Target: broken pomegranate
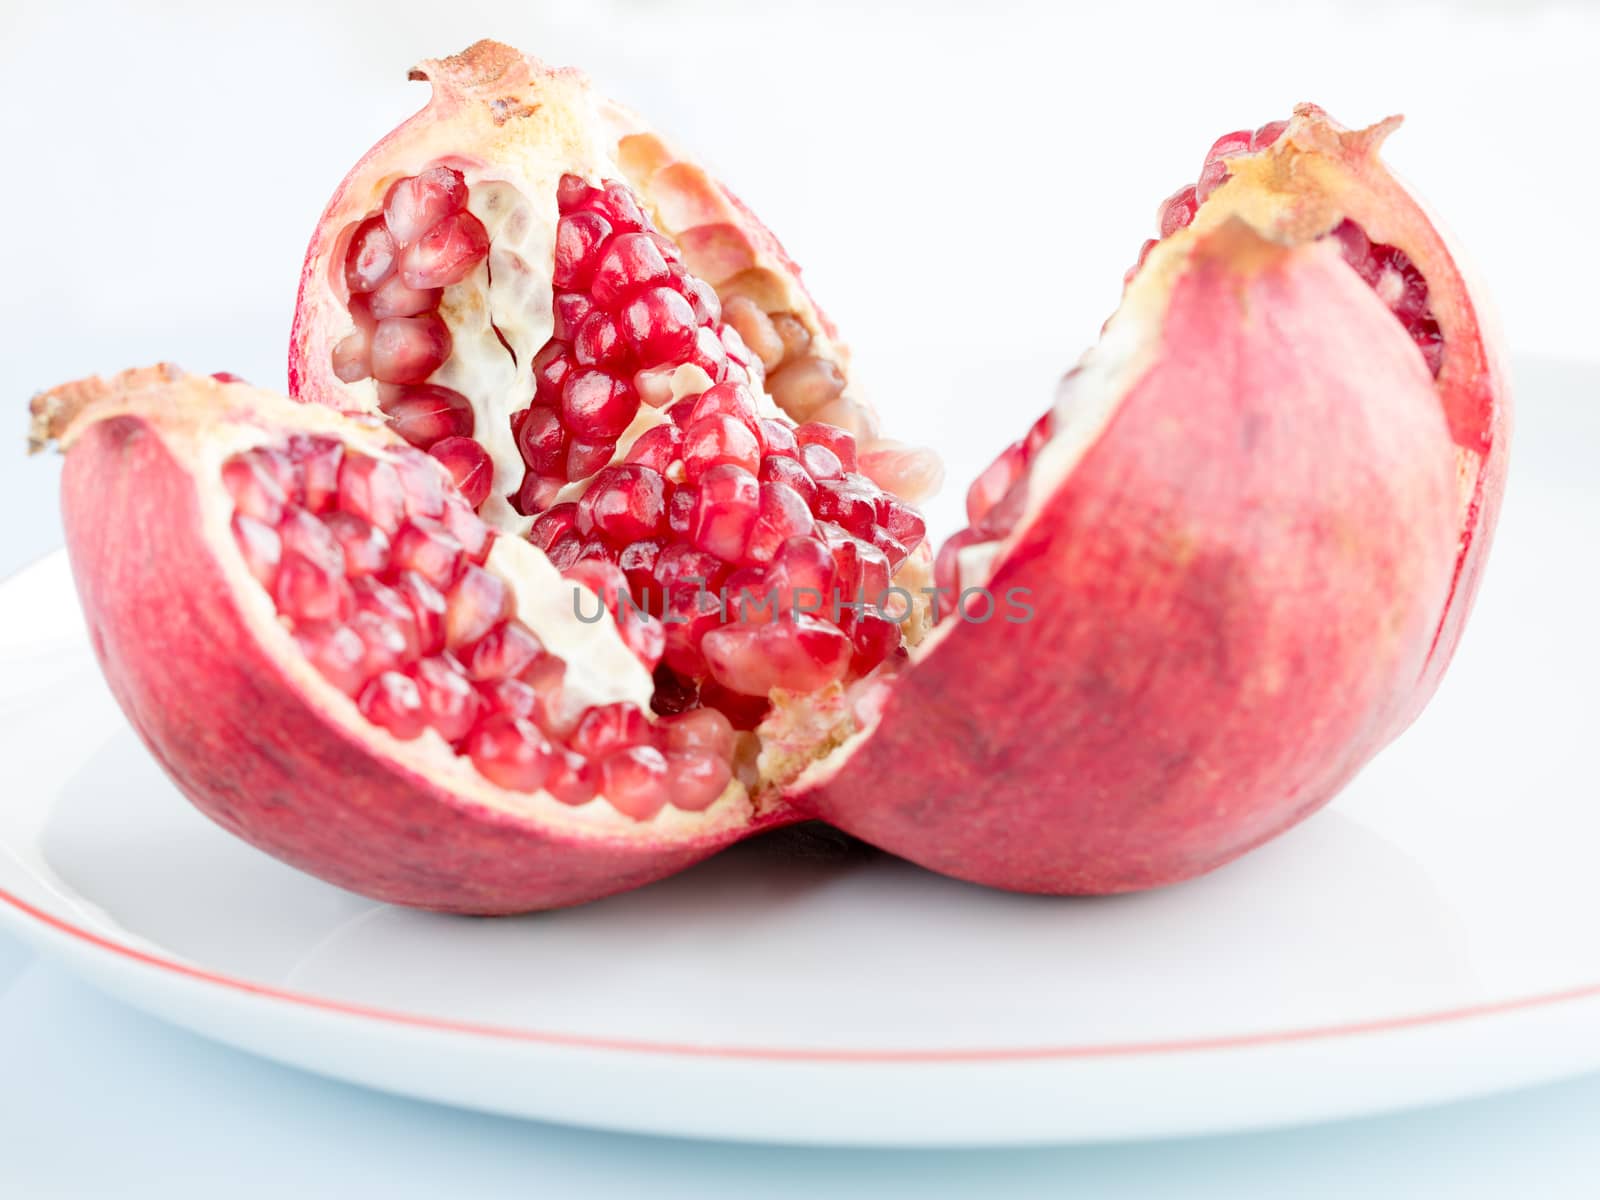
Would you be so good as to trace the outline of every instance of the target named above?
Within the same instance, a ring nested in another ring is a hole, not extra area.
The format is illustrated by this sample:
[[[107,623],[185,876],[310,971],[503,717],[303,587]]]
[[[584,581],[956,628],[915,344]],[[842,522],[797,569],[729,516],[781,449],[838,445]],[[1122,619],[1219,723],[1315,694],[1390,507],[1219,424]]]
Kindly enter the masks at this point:
[[[383,899],[451,911],[501,913],[578,903],[667,875],[752,832],[815,816],[935,870],[1000,887],[1051,893],[1114,892],[1181,880],[1222,864],[1316,809],[1421,709],[1449,659],[1483,564],[1505,472],[1507,399],[1496,352],[1449,244],[1376,157],[1393,123],[1348,132],[1315,109],[1216,142],[1196,183],[1168,200],[1099,342],[1065,378],[1054,406],[970,486],[967,526],[933,556],[916,504],[940,478],[934,456],[882,438],[840,341],[776,241],[724,188],[631,114],[595,96],[583,78],[483,42],[414,73],[434,82],[433,102],[360,160],[323,215],[305,264],[289,359],[294,404],[235,382],[160,368],[66,385],[35,399],[35,441],[62,445],[68,544],[94,643],[116,697],[180,786],[210,816],[260,847],[333,882]],[[117,533],[132,521],[151,533],[136,555]]]

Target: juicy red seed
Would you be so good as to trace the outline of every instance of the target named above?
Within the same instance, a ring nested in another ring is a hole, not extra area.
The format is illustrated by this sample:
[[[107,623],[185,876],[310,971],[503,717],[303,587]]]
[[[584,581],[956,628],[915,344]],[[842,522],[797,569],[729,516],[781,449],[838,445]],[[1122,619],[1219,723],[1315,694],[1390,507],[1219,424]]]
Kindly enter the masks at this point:
[[[686,753],[699,751],[724,760],[732,755],[736,740],[734,728],[727,717],[715,709],[700,708],[659,723],[664,749],[670,754]]]
[[[619,230],[639,230],[648,228],[648,224],[632,194],[626,186],[616,181],[606,181],[599,192],[590,193],[590,200],[595,203],[608,215]]]
[[[710,807],[726,788],[731,779],[731,767],[725,759],[701,751],[667,755],[667,786],[671,805],[683,811],[698,812]]]
[[[760,724],[771,708],[765,696],[746,696],[728,689],[714,679],[707,679],[701,684],[700,691],[701,703],[725,714],[737,730],[753,730]]]
[[[565,433],[555,409],[540,407],[529,409],[517,432],[517,445],[523,460],[534,473],[545,475],[553,474],[561,468],[565,453]]]
[[[889,535],[895,539],[909,552],[915,549],[926,537],[926,528],[924,520],[912,507],[890,496],[885,509],[880,515],[881,523]]]
[[[383,223],[379,218],[370,218],[357,227],[347,250],[345,264],[345,279],[350,292],[357,294],[371,292],[390,275],[394,267],[396,256],[395,242]]]
[[[690,304],[696,323],[703,325],[713,325],[720,321],[722,313],[720,301],[714,289],[706,282],[690,274],[678,264],[673,264],[674,279],[684,297]]]
[[[468,561],[481,565],[486,562],[492,545],[493,532],[462,499],[448,496],[442,520],[444,527],[459,543]]]
[[[795,438],[801,447],[822,446],[831,450],[845,472],[855,472],[858,466],[855,440],[853,436],[837,427],[818,422],[808,422],[795,427]]]
[[[649,746],[634,746],[610,754],[600,763],[598,791],[619,811],[637,820],[647,820],[656,815],[668,802],[669,794],[667,761],[659,751]]]
[[[362,640],[364,652],[361,671],[368,678],[402,666],[405,660],[409,643],[404,629],[396,622],[375,611],[356,611],[348,625]]]
[[[367,683],[358,696],[358,707],[368,720],[386,729],[396,737],[407,740],[417,737],[428,724],[417,685],[412,678],[392,670],[381,673]]]
[[[613,233],[613,226],[604,215],[590,210],[561,217],[558,223],[552,280],[553,286],[563,290],[587,288],[593,274],[601,247]]]
[[[1206,164],[1217,162],[1228,156],[1249,152],[1252,148],[1252,133],[1248,129],[1224,134],[1216,140],[1208,151],[1204,160]]]
[[[855,674],[865,674],[886,660],[900,645],[900,628],[894,621],[876,613],[868,612],[856,617],[849,635],[854,650],[850,668]]]
[[[863,487],[851,478],[841,480],[826,480],[819,483],[815,510],[818,517],[834,522],[858,537],[869,538],[876,523],[876,490]]]
[[[483,707],[483,700],[455,662],[447,657],[435,656],[422,659],[413,665],[409,672],[416,684],[427,724],[448,742],[455,743],[466,737],[478,719]]]
[[[236,542],[249,570],[269,593],[274,587],[282,550],[281,538],[275,528],[243,513],[236,513],[232,520],[232,528]]]
[[[665,630],[664,660],[669,667],[681,674],[697,678],[705,673],[707,667],[699,648],[704,636],[724,623],[721,602],[715,590],[668,591],[663,619]],[[714,590],[720,582],[711,582],[707,587]]]
[[[449,358],[452,345],[451,333],[436,313],[429,313],[412,317],[391,317],[378,322],[371,339],[371,370],[373,377],[383,383],[400,384],[420,384]]]
[[[275,476],[259,459],[248,454],[235,456],[224,463],[221,473],[223,485],[228,491],[238,512],[269,525],[275,525],[282,519],[287,498],[285,491]]]
[[[959,563],[959,552],[967,546],[982,540],[982,534],[970,528],[959,532],[946,541],[940,549],[935,561],[934,576],[935,587],[941,592],[938,615],[941,620],[953,613],[961,583]]]
[[[446,438],[471,436],[474,428],[474,414],[469,401],[460,392],[436,385],[420,385],[397,389],[395,396],[380,399],[380,408],[387,416],[391,428],[412,445],[425,449]]]
[[[354,513],[332,512],[323,519],[342,547],[346,573],[351,576],[374,575],[384,572],[389,566],[390,539],[382,530]]]
[[[493,465],[487,451],[471,438],[458,436],[444,439],[436,443],[428,451],[445,466],[461,495],[471,507],[476,508],[488,498],[493,481]]]
[[[314,624],[297,630],[296,637],[298,646],[310,664],[336,688],[347,695],[354,695],[367,680],[362,668],[365,657],[365,646],[360,636],[347,626],[336,624]]]
[[[615,452],[615,443],[611,441],[586,441],[574,440],[569,444],[565,462],[565,471],[568,479],[581,480],[596,473],[610,462]]]
[[[661,424],[648,429],[635,440],[626,455],[625,462],[642,466],[664,473],[672,462],[680,457],[683,440],[683,431],[673,424]]]
[[[732,691],[751,696],[766,695],[776,687],[808,693],[843,678],[848,670],[854,650],[848,637],[830,622],[806,615],[766,624],[730,625],[706,633],[701,646],[713,678]]]
[[[545,405],[559,405],[562,388],[567,378],[572,373],[572,362],[568,348],[560,342],[548,342],[532,359],[532,371],[535,384],[535,402]]]
[[[584,548],[583,537],[574,531],[557,537],[546,550],[546,556],[554,567],[559,571],[565,571],[579,561]]]
[[[570,748],[588,758],[598,758],[626,747],[648,745],[652,739],[649,722],[641,710],[626,702],[588,708],[579,721],[569,740]]]
[[[507,620],[458,653],[469,677],[477,682],[509,678],[517,675],[532,663],[543,651],[543,646],[535,635],[519,622]]]
[[[603,371],[592,369],[578,369],[568,376],[561,388],[561,415],[564,424],[575,438],[596,442],[614,439],[626,429],[638,410],[638,397],[630,385]]]
[[[401,591],[382,582],[372,576],[361,576],[350,580],[358,616],[365,613],[377,616],[400,633],[404,646],[401,657],[409,660],[415,658],[422,651],[422,636],[414,610]]]
[[[384,221],[395,241],[403,246],[409,244],[445,218],[465,208],[468,198],[468,190],[462,174],[452,168],[439,166],[428,169],[415,176],[399,180],[391,188],[384,202]]]
[[[557,538],[574,530],[577,523],[577,504],[572,502],[566,502],[548,508],[535,521],[529,532],[529,540],[541,549],[547,550]]]
[[[801,495],[784,483],[774,481],[761,484],[757,519],[746,546],[744,557],[748,561],[765,564],[772,560],[780,546],[791,537],[810,534],[814,524],[812,512]]]
[[[765,583],[774,595],[780,614],[820,610],[835,586],[836,566],[834,557],[828,547],[814,537],[798,536],[785,541],[778,549],[765,577]]]
[[[558,182],[557,194],[558,211],[563,214],[573,211],[589,197],[594,189],[580,177],[572,174],[564,174]]]
[[[496,625],[513,614],[514,600],[508,586],[498,577],[475,565],[468,565],[446,595],[445,631],[447,644],[453,647],[476,641]]]
[[[542,786],[556,766],[558,752],[538,729],[528,722],[499,715],[487,717],[468,738],[467,751],[478,771],[494,784],[511,790],[534,791]]]
[[[661,588],[656,584],[655,571],[665,544],[662,539],[649,539],[631,543],[619,552],[617,565],[624,574],[635,603],[645,610],[654,613],[660,611]]]
[[[759,485],[753,473],[741,467],[727,464],[710,467],[702,481],[691,518],[690,537],[696,547],[725,561],[735,561],[740,558],[758,515]]]
[[[595,301],[607,308],[616,308],[634,293],[652,285],[664,283],[670,278],[666,260],[658,247],[648,234],[631,232],[618,234],[605,244],[595,265],[590,289]]]
[[[672,493],[668,506],[668,524],[671,534],[687,538],[698,493],[698,488],[691,486],[682,486]]]
[[[544,785],[546,791],[562,803],[571,806],[581,806],[594,798],[596,790],[595,771],[588,762],[579,755],[557,748],[554,768]]]
[[[817,495],[817,485],[804,466],[797,459],[776,455],[770,455],[762,459],[759,476],[761,482],[781,482],[796,491],[805,501],[809,507],[814,506]]]
[[[368,299],[368,310],[373,317],[378,319],[403,316],[412,316],[433,311],[438,307],[442,294],[440,289],[420,289],[409,286],[401,276],[396,275],[383,283]]]
[[[1166,238],[1180,229],[1187,227],[1192,221],[1198,209],[1195,186],[1187,185],[1176,192],[1162,203],[1158,217],[1161,238]]]
[[[400,478],[405,499],[405,510],[407,518],[437,520],[443,517],[446,504],[446,488],[448,476],[436,458],[410,447],[394,450],[394,465]]]
[[[1201,172],[1195,190],[1195,199],[1197,206],[1204,203],[1216,189],[1228,178],[1230,173],[1226,163],[1220,160],[1206,162]]]
[[[714,330],[702,326],[697,332],[695,347],[688,361],[692,364],[700,367],[715,382],[744,382],[744,379],[736,380],[731,379],[731,370],[722,341]]]
[[[580,367],[600,366],[605,367],[619,365],[627,359],[627,349],[616,321],[604,311],[595,311],[581,324],[573,343],[573,357]]]
[[[621,330],[642,366],[648,367],[681,360],[694,346],[698,325],[693,308],[685,298],[669,287],[658,286],[647,289],[629,301],[620,314]]]
[[[437,654],[446,647],[447,600],[441,592],[415,571],[403,570],[398,575],[396,589],[411,611],[418,633],[418,652],[425,655]]]
[[[539,706],[539,697],[534,688],[520,678],[490,680],[475,686],[476,694],[492,709],[512,718],[534,719]]]
[[[715,413],[690,422],[683,432],[683,460],[685,475],[690,482],[696,482],[711,468],[719,464],[733,464],[753,474],[759,469],[760,447],[750,427],[736,417]]]
[[[830,447],[817,443],[800,446],[800,462],[812,479],[818,481],[842,478],[845,470],[837,454]]]
[[[575,292],[561,292],[554,297],[554,321],[553,340],[560,342],[571,342],[584,321],[595,309],[593,302],[587,295]]]
[[[391,463],[365,455],[351,454],[344,457],[338,476],[339,505],[343,510],[359,515],[391,535],[397,530],[406,510],[406,498],[399,474]]]
[[[450,588],[466,566],[465,557],[455,538],[441,528],[409,524],[400,530],[392,540],[391,557],[396,569],[413,571],[441,591]]]
[[[1252,150],[1260,150],[1275,143],[1288,126],[1288,121],[1283,120],[1266,123],[1256,130],[1252,137],[1251,146]]]
[[[760,423],[761,435],[766,455],[776,455],[793,458],[798,456],[798,441],[794,432],[794,427],[786,422],[771,418],[761,418]]]
[[[345,568],[342,549],[333,533],[323,522],[304,510],[290,509],[278,529],[285,554],[292,554],[311,561],[328,574],[343,576]]]
[[[461,282],[488,255],[489,237],[482,223],[469,212],[461,211],[448,216],[430,228],[402,252],[399,265],[400,276],[407,287],[414,289],[438,289]]]
[[[607,469],[598,474],[578,503],[577,526],[584,535],[596,530],[613,542],[624,544],[651,537],[666,530],[666,482],[660,473],[647,467],[635,465],[624,465]]]

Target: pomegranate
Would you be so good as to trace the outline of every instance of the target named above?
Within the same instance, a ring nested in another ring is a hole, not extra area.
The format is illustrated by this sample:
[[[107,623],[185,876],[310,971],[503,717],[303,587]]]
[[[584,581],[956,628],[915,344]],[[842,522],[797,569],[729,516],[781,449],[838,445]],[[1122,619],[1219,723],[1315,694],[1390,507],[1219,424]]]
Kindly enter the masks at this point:
[[[1454,647],[1486,553],[1504,473],[1507,396],[1492,338],[1449,244],[1376,158],[1391,123],[1347,132],[1316,110],[1217,142],[1196,185],[1169,200],[1099,342],[1066,377],[1053,407],[971,485],[966,527],[933,558],[915,502],[939,482],[934,456],[882,439],[839,339],[776,241],[718,182],[579,77],[486,42],[416,71],[436,88],[430,105],[363,157],[335,194],[310,244],[290,350],[291,403],[232,381],[160,368],[62,386],[35,399],[35,440],[67,449],[63,497],[70,552],[94,643],[114,692],[163,764],[200,808],[253,843],[333,882],[389,901],[492,914],[578,903],[663,876],[753,832],[815,816],[935,870],[1001,887],[1053,893],[1113,892],[1177,881],[1223,863],[1319,807],[1425,704]],[[154,532],[136,556],[115,532],[132,522]]]

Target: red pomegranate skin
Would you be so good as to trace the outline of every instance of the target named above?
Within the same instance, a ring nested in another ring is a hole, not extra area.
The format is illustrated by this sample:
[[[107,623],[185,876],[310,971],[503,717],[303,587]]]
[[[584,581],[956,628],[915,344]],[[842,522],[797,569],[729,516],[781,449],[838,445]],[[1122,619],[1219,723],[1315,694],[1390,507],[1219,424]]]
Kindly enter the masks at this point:
[[[1355,277],[1319,247],[1270,244],[1234,223],[1202,239],[1171,294],[1154,357],[1073,471],[1054,488],[988,586],[997,595],[1027,587],[1037,612],[1029,624],[960,622],[897,684],[878,725],[837,773],[796,804],[858,836],[948,875],[1015,890],[1072,894],[1124,892],[1176,882],[1215,868],[1288,827],[1324,803],[1405,724],[1451,582],[1457,549],[1455,454],[1432,382],[1404,332]]]
[[[188,798],[222,827],[282,860],[335,884],[380,900],[455,913],[504,914],[571,905],[634,888],[682,869],[752,831],[749,825],[679,842],[581,839],[562,835],[466,801],[364,746],[315,709],[246,627],[202,532],[198,497],[191,473],[154,424],[133,415],[92,422],[77,434],[64,466],[62,505],[71,564],[94,650],[112,692],[155,757]],[[755,823],[758,828],[794,819],[779,812]],[[138,553],[129,553],[130,535],[142,540]],[[125,514],[117,523],[102,520],[105,513]]]

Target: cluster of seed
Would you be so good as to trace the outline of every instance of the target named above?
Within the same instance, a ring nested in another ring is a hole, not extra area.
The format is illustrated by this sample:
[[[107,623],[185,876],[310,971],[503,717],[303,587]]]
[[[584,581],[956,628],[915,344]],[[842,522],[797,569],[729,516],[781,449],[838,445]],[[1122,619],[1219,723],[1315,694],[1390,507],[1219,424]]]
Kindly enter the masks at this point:
[[[602,793],[618,810],[643,821],[667,805],[701,811],[719,796],[731,777],[732,727],[716,713],[688,714],[674,722],[653,723],[634,705],[608,704],[573,713],[563,701],[564,666],[516,616],[511,588],[485,565],[494,534],[453,489],[436,459],[406,446],[381,457],[356,451],[331,438],[295,435],[282,445],[259,447],[234,455],[222,467],[222,481],[234,504],[232,528],[237,547],[309,661],[330,683],[353,698],[366,718],[401,740],[417,739],[429,728],[496,785],[525,792],[542,788],[566,804],[581,805]]]

